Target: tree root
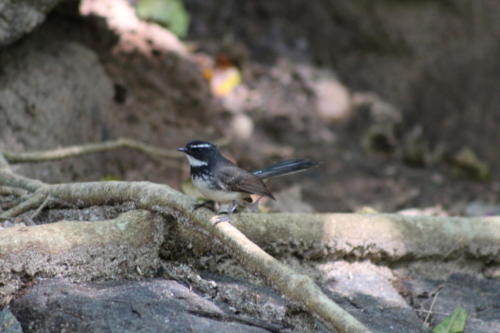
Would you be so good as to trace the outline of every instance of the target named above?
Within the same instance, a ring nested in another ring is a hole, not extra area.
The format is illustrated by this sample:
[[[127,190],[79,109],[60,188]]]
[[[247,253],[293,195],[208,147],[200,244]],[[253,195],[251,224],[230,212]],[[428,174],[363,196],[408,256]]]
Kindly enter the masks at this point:
[[[284,294],[290,298],[303,304],[308,310],[317,315],[331,327],[337,329],[341,332],[369,332],[366,328],[348,313],[341,309],[338,305],[325,295],[321,291],[309,277],[295,272],[269,255],[252,242],[232,225],[228,223],[216,223],[214,215],[206,210],[191,211],[195,201],[167,186],[146,182],[97,182],[93,183],[81,183],[46,185],[37,190],[41,194],[54,196],[60,199],[83,206],[96,205],[132,201],[136,203],[139,208],[163,212],[167,211],[181,221],[187,222],[189,220],[193,222],[214,234],[247,269],[258,272],[265,277]]]
[[[6,186],[0,186],[0,195],[9,195],[22,196],[27,194],[28,192],[25,190],[17,188]]]
[[[395,214],[316,214],[276,213],[274,214],[237,214],[232,217],[236,227],[262,247],[271,247],[273,252],[300,253],[306,259],[313,260],[346,257],[350,258],[369,259],[376,262],[395,263],[406,260],[422,260],[431,259],[445,261],[458,258],[466,258],[480,261],[485,264],[500,263],[500,217],[477,217],[465,218],[453,217],[407,216]]]
[[[2,284],[0,291],[0,300],[12,293],[18,288],[22,279],[38,276],[50,277],[55,276],[63,276],[79,281],[105,277],[110,278],[140,269],[143,272],[155,271],[159,264],[158,252],[163,240],[164,221],[159,215],[155,216],[147,210],[132,210],[110,220],[90,222],[76,221],[62,221],[48,224],[27,227],[16,226],[0,230],[0,280]]]
[[[160,185],[147,182],[100,182],[61,184],[49,185],[42,182],[17,175],[5,167],[0,170],[0,185],[17,187],[31,191],[37,191],[37,198],[51,196],[81,206],[87,206],[131,201],[135,202],[138,208],[167,213],[175,217],[180,222],[188,223],[190,221],[217,237],[246,268],[261,274],[286,296],[302,304],[306,309],[320,318],[328,326],[341,332],[370,332],[367,328],[323,293],[309,277],[295,272],[269,255],[252,242],[231,224],[227,223],[215,224],[213,213],[203,210],[192,211],[195,201],[165,185]],[[7,253],[11,253],[8,247],[3,247]]]

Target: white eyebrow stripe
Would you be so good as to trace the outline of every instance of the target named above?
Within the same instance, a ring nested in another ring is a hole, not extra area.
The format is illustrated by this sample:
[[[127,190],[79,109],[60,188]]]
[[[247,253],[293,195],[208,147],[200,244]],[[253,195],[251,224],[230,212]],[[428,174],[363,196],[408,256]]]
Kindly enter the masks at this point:
[[[208,148],[212,147],[212,145],[208,143],[202,143],[204,144],[199,144],[190,146],[190,148]]]
[[[196,167],[204,166],[208,165],[208,163],[204,161],[199,160],[189,155],[186,155],[191,166]]]

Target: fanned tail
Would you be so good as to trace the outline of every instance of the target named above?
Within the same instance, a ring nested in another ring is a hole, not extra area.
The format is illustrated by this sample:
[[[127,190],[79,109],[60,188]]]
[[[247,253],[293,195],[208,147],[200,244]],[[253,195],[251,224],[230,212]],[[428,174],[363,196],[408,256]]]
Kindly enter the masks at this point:
[[[262,179],[273,177],[282,176],[296,173],[301,172],[313,167],[317,167],[318,163],[313,161],[301,159],[295,159],[293,160],[289,160],[283,161],[266,168],[258,170],[253,172],[253,174]]]

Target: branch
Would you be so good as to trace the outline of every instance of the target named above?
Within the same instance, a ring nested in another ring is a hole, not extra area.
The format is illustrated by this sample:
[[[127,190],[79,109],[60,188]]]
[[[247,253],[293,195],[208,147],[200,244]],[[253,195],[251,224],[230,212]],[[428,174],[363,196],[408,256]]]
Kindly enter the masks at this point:
[[[25,190],[18,188],[6,186],[0,186],[0,195],[9,195],[22,196],[27,194],[28,192]]]
[[[173,150],[167,150],[161,149],[130,139],[121,138],[116,140],[99,143],[88,144],[71,146],[52,150],[28,152],[5,152],[3,153],[7,161],[14,164],[17,163],[35,163],[58,160],[88,154],[113,150],[121,148],[127,148],[137,150],[144,153],[153,159],[166,158],[179,158],[181,156]]]
[[[209,231],[221,241],[240,262],[244,266],[251,271],[255,271],[266,277],[276,288],[289,298],[302,304],[308,310],[319,317],[331,328],[343,332],[370,332],[367,328],[325,295],[314,283],[309,277],[295,272],[266,253],[251,241],[230,223],[216,223],[213,213],[203,210],[191,211],[195,201],[167,186],[146,182],[101,182],[46,185],[15,175],[11,181],[0,176],[0,184],[5,183],[11,184],[16,183],[25,187],[35,188],[38,193],[43,193],[82,206],[134,201],[139,208],[167,213],[176,217],[178,221],[186,223],[192,220],[197,226]]]
[[[13,164],[20,163],[35,163],[59,160],[72,157],[124,148],[132,149],[139,151],[156,160],[165,159],[179,159],[183,157],[182,154],[172,149],[163,149],[134,140],[125,138],[118,138],[120,139],[105,142],[71,146],[67,147],[50,150],[29,152],[3,152],[5,159],[4,163],[8,166],[7,161]],[[227,144],[227,140],[223,138],[215,141],[220,146]],[[0,168],[2,168],[2,160],[0,157]]]

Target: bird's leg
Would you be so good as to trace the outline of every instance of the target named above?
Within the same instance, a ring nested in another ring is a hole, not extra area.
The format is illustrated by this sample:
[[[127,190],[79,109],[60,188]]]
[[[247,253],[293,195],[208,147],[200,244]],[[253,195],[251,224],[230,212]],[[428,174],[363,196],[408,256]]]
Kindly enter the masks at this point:
[[[229,210],[228,215],[229,216],[231,216],[235,211],[238,205],[238,201],[233,199],[232,204]]]

